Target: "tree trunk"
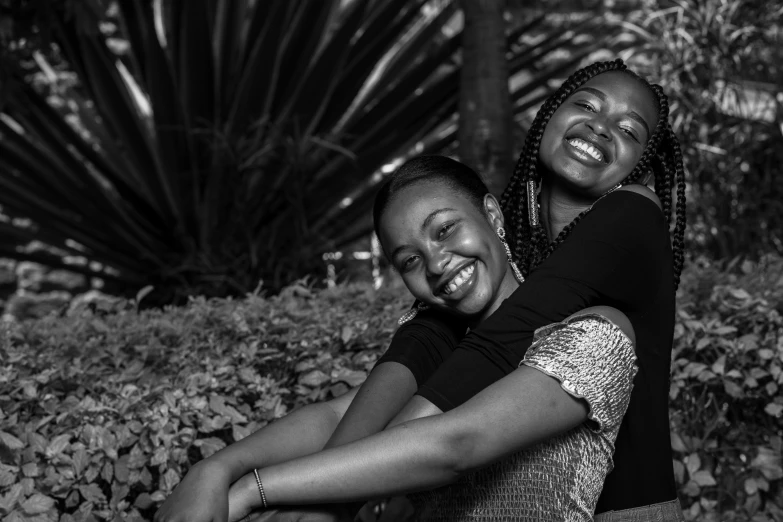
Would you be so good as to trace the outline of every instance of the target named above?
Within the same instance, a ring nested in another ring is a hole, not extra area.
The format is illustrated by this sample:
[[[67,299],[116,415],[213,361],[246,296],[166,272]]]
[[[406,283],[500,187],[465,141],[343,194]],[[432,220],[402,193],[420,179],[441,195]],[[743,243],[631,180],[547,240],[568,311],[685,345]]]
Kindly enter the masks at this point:
[[[503,16],[504,0],[460,0],[464,16],[464,27],[462,37],[462,65],[460,90],[459,125],[459,154],[462,161],[477,170],[493,195],[499,197],[508,183],[513,167],[513,153],[512,132],[513,118],[508,80],[508,69],[505,55],[506,49],[505,24]]]

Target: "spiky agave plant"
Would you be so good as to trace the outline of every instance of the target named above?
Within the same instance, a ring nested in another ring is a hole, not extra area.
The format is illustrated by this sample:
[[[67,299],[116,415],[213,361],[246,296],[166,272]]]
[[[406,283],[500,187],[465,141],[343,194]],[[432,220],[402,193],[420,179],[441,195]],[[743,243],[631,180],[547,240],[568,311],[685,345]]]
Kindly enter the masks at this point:
[[[319,267],[321,253],[356,239],[371,230],[368,211],[380,166],[409,153],[438,151],[454,140],[453,122],[457,105],[459,31],[443,31],[457,10],[453,3],[418,0],[264,0],[121,1],[107,5],[95,0],[78,5],[83,16],[75,16],[71,1],[49,3],[45,22],[67,69],[75,72],[79,83],[60,96],[68,102],[64,108],[52,103],[53,82],[36,83],[16,67],[16,82],[0,113],[0,206],[7,219],[0,222],[0,236],[15,239],[0,245],[0,256],[31,259],[102,277],[122,292],[153,284],[155,302],[176,302],[192,294],[221,295],[251,291],[261,281],[272,290]],[[546,95],[550,78],[563,74],[600,43],[594,37],[587,46],[578,36],[595,29],[595,24],[525,45],[517,44],[534,22],[510,35],[512,72],[534,71],[529,81],[515,89],[516,111],[521,113]],[[48,251],[20,249],[18,245],[34,240],[48,246]],[[564,59],[549,61],[553,53],[570,47],[574,51]],[[78,256],[89,263],[67,263],[64,256]]]

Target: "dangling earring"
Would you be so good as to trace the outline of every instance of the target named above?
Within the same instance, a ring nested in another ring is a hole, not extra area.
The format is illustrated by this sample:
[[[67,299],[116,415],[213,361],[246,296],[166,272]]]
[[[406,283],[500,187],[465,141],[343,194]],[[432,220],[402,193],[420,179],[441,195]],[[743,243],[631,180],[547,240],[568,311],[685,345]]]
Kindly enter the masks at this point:
[[[423,304],[419,302],[416,306],[412,308],[398,319],[398,324],[400,326],[416,317],[419,311],[423,311],[429,309],[429,306]]]
[[[538,207],[536,185],[534,180],[531,179],[527,181],[527,197],[528,203],[529,223],[531,228],[539,225],[539,211]]]
[[[505,229],[501,226],[496,229],[496,233],[500,239],[503,245],[507,255],[508,261],[511,267],[515,277],[520,284],[524,282],[525,279],[517,265],[513,260],[509,245],[505,239]]]

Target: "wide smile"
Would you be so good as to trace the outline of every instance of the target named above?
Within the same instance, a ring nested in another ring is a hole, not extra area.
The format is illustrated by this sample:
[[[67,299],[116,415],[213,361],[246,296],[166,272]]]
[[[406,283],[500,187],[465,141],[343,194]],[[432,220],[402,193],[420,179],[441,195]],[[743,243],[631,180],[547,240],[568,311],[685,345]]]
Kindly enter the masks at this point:
[[[444,282],[440,284],[438,293],[444,298],[451,300],[461,298],[474,284],[477,276],[476,263],[471,261],[471,263],[457,270],[454,274],[450,274],[448,278]]]
[[[603,147],[598,144],[576,136],[572,136],[564,139],[566,151],[571,155],[584,162],[591,165],[604,165],[610,162],[608,153]]]

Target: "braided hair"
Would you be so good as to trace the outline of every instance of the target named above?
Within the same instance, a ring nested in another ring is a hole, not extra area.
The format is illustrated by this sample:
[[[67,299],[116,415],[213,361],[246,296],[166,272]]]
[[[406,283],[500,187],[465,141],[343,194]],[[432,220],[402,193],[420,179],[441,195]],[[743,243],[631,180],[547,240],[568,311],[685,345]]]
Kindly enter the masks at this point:
[[[531,180],[539,187],[541,182],[541,168],[539,164],[539,149],[544,131],[552,115],[569,96],[590,79],[604,72],[616,71],[631,75],[652,92],[658,105],[658,122],[638,163],[628,176],[621,181],[620,186],[635,183],[650,173],[654,174],[655,190],[661,201],[663,214],[670,226],[672,218],[672,187],[676,184],[676,200],[675,225],[672,231],[673,265],[675,290],[678,286],[684,261],[685,199],[685,182],[682,155],[679,143],[668,120],[668,99],[659,85],[652,85],[644,79],[627,69],[625,64],[619,60],[594,63],[572,74],[543,105],[534,119],[510,181],[501,198],[501,205],[508,227],[514,233],[509,235],[513,256],[525,276],[548,257],[559,244],[563,242],[588,210],[583,211],[550,242],[542,224],[531,226],[528,216],[527,182]]]

